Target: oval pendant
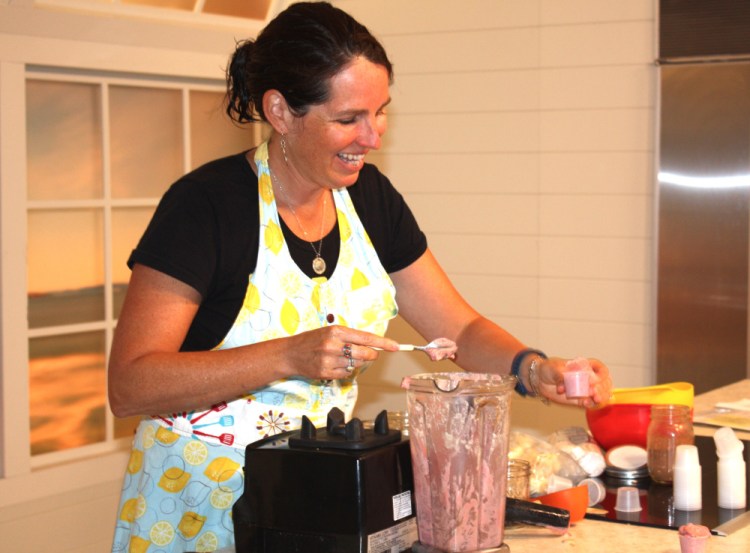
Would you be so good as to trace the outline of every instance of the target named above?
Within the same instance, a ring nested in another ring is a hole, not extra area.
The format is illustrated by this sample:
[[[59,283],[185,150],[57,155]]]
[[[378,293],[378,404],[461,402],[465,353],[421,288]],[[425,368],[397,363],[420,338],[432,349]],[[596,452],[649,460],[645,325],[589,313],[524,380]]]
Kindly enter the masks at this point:
[[[323,275],[326,269],[326,264],[324,259],[319,256],[316,256],[313,261],[312,264],[313,271],[318,275]]]

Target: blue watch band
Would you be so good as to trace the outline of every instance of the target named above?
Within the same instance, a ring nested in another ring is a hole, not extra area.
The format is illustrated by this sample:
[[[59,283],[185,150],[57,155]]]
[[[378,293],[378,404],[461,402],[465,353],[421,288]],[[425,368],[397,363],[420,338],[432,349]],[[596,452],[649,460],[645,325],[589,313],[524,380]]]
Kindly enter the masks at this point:
[[[517,382],[515,386],[515,390],[519,395],[535,397],[536,394],[531,393],[525,386],[522,381],[519,374],[521,366],[525,358],[529,355],[537,355],[544,359],[548,358],[546,354],[540,350],[532,348],[525,348],[516,353],[512,361],[510,374],[516,377]]]

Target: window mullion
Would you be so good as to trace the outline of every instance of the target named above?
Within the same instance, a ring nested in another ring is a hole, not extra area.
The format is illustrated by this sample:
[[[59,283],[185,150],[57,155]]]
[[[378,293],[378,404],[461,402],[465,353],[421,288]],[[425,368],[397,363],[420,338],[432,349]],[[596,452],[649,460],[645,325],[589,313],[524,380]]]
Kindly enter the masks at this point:
[[[26,199],[27,159],[26,132],[25,66],[20,63],[0,62],[0,123],[0,183],[0,249],[2,256],[0,263],[0,353],[2,364],[0,392],[0,475],[6,478],[30,473],[30,430],[28,422],[30,410],[29,395],[27,316],[27,287],[26,256],[27,230]]]
[[[105,372],[109,356],[114,327],[112,250],[112,216],[111,155],[109,93],[109,87],[107,83],[102,83],[101,92],[102,145],[103,161],[102,165],[103,193],[103,234],[104,290],[105,324]],[[105,409],[105,441],[110,442],[114,437],[114,417],[110,409]],[[107,398],[107,408],[109,403]]]

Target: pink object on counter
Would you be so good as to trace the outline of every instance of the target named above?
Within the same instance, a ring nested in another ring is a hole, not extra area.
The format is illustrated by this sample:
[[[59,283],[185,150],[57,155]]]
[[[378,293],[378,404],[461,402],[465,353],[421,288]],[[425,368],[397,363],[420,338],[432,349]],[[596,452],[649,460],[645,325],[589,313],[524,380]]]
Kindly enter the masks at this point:
[[[680,527],[678,532],[679,534],[681,553],[703,553],[707,551],[708,541],[711,535],[710,531],[706,526],[690,523]]]
[[[563,375],[566,395],[569,398],[580,398],[589,396],[589,383],[590,377],[593,372],[589,362],[586,358],[579,357],[571,360],[566,363],[566,371]]]

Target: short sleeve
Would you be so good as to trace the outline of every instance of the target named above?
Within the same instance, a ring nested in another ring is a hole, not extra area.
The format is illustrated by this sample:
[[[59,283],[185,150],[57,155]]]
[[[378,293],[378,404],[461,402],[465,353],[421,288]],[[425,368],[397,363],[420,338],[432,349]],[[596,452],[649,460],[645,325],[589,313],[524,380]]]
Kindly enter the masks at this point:
[[[427,240],[414,215],[403,197],[395,188],[389,180],[372,165],[366,165],[362,171],[358,183],[350,188],[350,195],[359,215],[384,267],[389,274],[407,267],[423,255],[427,248]]]

